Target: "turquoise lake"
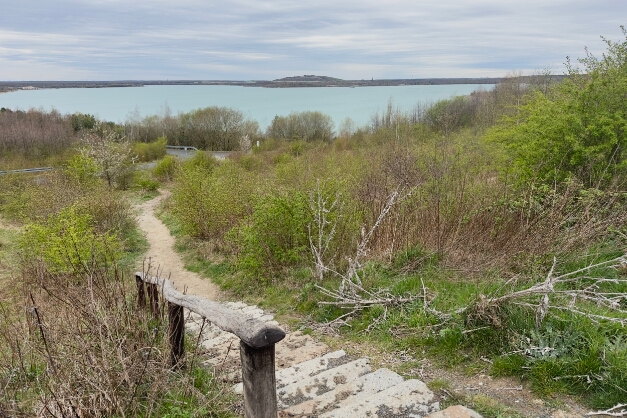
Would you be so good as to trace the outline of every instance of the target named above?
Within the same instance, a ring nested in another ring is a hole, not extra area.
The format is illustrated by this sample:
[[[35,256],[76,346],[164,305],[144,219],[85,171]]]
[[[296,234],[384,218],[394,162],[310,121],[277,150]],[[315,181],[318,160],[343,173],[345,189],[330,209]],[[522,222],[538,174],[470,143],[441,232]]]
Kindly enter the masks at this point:
[[[358,127],[368,124],[371,116],[386,109],[390,99],[395,107],[407,112],[420,103],[428,103],[458,95],[466,95],[478,89],[491,89],[493,85],[462,84],[455,85],[392,86],[372,87],[271,88],[228,86],[156,86],[113,88],[82,88],[26,90],[0,94],[0,106],[14,110],[42,109],[48,111],[54,108],[62,114],[79,112],[92,114],[105,121],[123,122],[132,116],[162,115],[167,107],[175,115],[179,113],[210,106],[222,106],[238,109],[247,116],[258,121],[261,129],[265,129],[276,115],[284,116],[296,111],[320,111],[332,117],[337,128],[344,119],[350,117]]]

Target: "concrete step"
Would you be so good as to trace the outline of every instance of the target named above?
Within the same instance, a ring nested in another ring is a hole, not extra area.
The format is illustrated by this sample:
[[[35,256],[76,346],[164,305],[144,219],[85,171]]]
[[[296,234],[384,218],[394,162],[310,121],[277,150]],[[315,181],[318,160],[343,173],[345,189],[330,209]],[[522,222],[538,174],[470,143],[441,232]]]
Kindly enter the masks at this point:
[[[285,369],[277,370],[275,374],[277,387],[279,389],[288,385],[296,383],[304,378],[313,376],[336,366],[349,362],[347,355],[343,350],[339,350],[294,365]],[[243,393],[243,386],[241,383],[233,387],[234,392],[239,394]]]
[[[290,384],[279,389],[277,389],[278,407],[281,410],[314,398],[333,389],[339,385],[355,380],[361,376],[370,372],[371,370],[369,359],[364,358],[359,359],[302,379],[295,383]]]
[[[434,401],[434,395],[422,381],[412,379],[400,383],[376,394],[376,396],[357,396],[349,400],[340,408],[319,415],[319,418],[373,417],[388,418],[421,418],[425,417],[431,413],[439,410],[439,403]]]
[[[291,367],[277,371],[276,376],[277,384],[277,388],[281,388],[298,382],[306,378],[317,375],[325,371],[347,363],[350,361],[344,350],[340,350],[296,364]]]
[[[479,414],[472,410],[460,405],[450,406],[444,410],[433,413],[427,416],[426,418],[484,418]]]
[[[239,347],[239,338],[233,334],[225,332],[223,332],[218,335],[206,339],[201,342],[201,346],[207,350],[212,349],[219,349],[223,347],[228,348],[228,346],[232,344]]]
[[[334,417],[439,418],[482,418],[478,413],[458,405],[439,412],[439,404],[435,402],[433,393],[419,380],[404,381],[402,377],[386,368],[372,372],[368,360],[363,358],[351,362],[343,350],[328,353],[328,347],[299,332],[288,333],[285,339],[276,345],[276,374],[279,418],[296,417],[311,417],[330,418]],[[234,335],[223,331],[208,322],[203,325],[203,318],[199,315],[185,310],[185,330],[197,337],[202,328],[200,340],[206,356],[205,365],[212,368],[218,378],[233,383],[241,381],[240,346],[238,338]],[[238,302],[226,302],[226,306],[239,311],[247,317],[278,325],[272,314],[268,314],[256,306]],[[234,391],[241,394],[243,388],[241,383],[234,386]]]
[[[403,382],[403,377],[388,369],[383,368],[361,376],[357,379],[338,386],[334,389],[312,399],[293,406],[284,410],[279,413],[279,418],[296,417],[310,417],[319,415],[332,410],[340,408],[349,403],[354,401],[357,396],[362,397],[371,397],[376,393]]]

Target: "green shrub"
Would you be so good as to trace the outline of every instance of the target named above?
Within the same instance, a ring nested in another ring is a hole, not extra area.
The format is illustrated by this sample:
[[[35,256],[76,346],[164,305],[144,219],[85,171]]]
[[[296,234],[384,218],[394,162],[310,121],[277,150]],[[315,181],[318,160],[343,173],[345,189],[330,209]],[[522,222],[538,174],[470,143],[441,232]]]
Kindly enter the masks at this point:
[[[253,213],[244,224],[231,234],[231,238],[239,249],[236,266],[251,276],[259,277],[279,274],[286,268],[301,265],[307,261],[310,254],[307,227],[312,221],[312,217],[307,196],[297,191],[282,195],[278,194],[267,196],[255,206]]]
[[[172,192],[173,202],[173,213],[179,219],[185,232],[197,238],[222,242],[225,234],[250,214],[255,203],[258,188],[251,174],[234,163],[227,161],[208,172],[203,166],[185,165],[177,177],[177,182]]]
[[[183,165],[189,167],[195,167],[203,169],[210,172],[221,163],[215,158],[211,152],[201,151],[197,151],[192,157],[184,162]]]
[[[525,105],[518,107],[515,115],[505,118],[488,133],[490,138],[507,146],[513,161],[513,166],[524,181],[536,180],[548,184],[577,176],[587,186],[595,187],[604,186],[624,175],[627,169],[627,154],[623,151],[627,143],[627,109],[624,104],[627,87],[627,31],[623,28],[624,40],[619,43],[606,40],[607,50],[600,59],[589,54],[578,61],[585,67],[583,72],[568,63],[569,77],[546,93],[536,92]]]
[[[156,141],[149,143],[138,142],[133,144],[133,153],[139,161],[143,162],[147,162],[156,160],[165,156],[166,152],[167,139],[164,137],[159,137]]]
[[[68,162],[64,171],[67,176],[75,180],[82,185],[87,186],[92,186],[98,181],[99,167],[95,160],[86,155],[78,154],[71,158]]]
[[[179,162],[177,158],[171,155],[167,155],[158,162],[154,168],[153,172],[156,177],[163,181],[171,181],[174,177],[175,173],[179,166]]]
[[[50,215],[45,222],[37,222],[27,225],[19,241],[19,248],[25,260],[32,262],[43,261],[52,273],[66,273],[85,268],[93,263],[106,264],[120,255],[121,245],[117,237],[110,232],[98,233],[95,229],[92,217],[85,213],[80,213],[75,205],[64,209],[57,215]]]
[[[133,181],[134,189],[137,189],[143,192],[156,192],[160,185],[158,181],[152,178],[148,172],[144,171],[136,171]]]

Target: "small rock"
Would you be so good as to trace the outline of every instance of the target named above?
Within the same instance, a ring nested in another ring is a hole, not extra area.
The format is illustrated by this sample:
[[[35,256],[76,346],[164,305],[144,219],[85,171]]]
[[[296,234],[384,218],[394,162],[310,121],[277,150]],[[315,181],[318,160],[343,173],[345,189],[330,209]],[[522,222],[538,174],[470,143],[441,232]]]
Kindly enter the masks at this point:
[[[551,418],[580,418],[583,416],[582,415],[570,413],[562,410],[559,410],[552,413]]]
[[[455,406],[451,406],[444,410],[433,413],[424,418],[483,418],[481,415],[472,410],[460,405]]]

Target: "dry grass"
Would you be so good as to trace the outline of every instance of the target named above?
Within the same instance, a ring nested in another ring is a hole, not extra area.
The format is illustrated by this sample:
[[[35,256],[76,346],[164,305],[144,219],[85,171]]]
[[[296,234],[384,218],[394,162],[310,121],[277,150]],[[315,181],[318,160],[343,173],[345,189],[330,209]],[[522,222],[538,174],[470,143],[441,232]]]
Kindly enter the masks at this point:
[[[161,416],[171,410],[183,411],[193,408],[213,416],[228,415],[228,405],[222,404],[215,398],[221,392],[207,375],[204,381],[197,380],[200,372],[193,363],[182,369],[171,369],[167,342],[167,328],[163,321],[135,308],[135,297],[129,284],[117,270],[85,265],[82,272],[69,275],[52,275],[41,263],[25,266],[21,279],[24,284],[21,307],[3,306],[3,319],[0,323],[0,384],[4,388],[0,397],[0,409],[11,416],[99,417],[106,416],[133,417]]]

